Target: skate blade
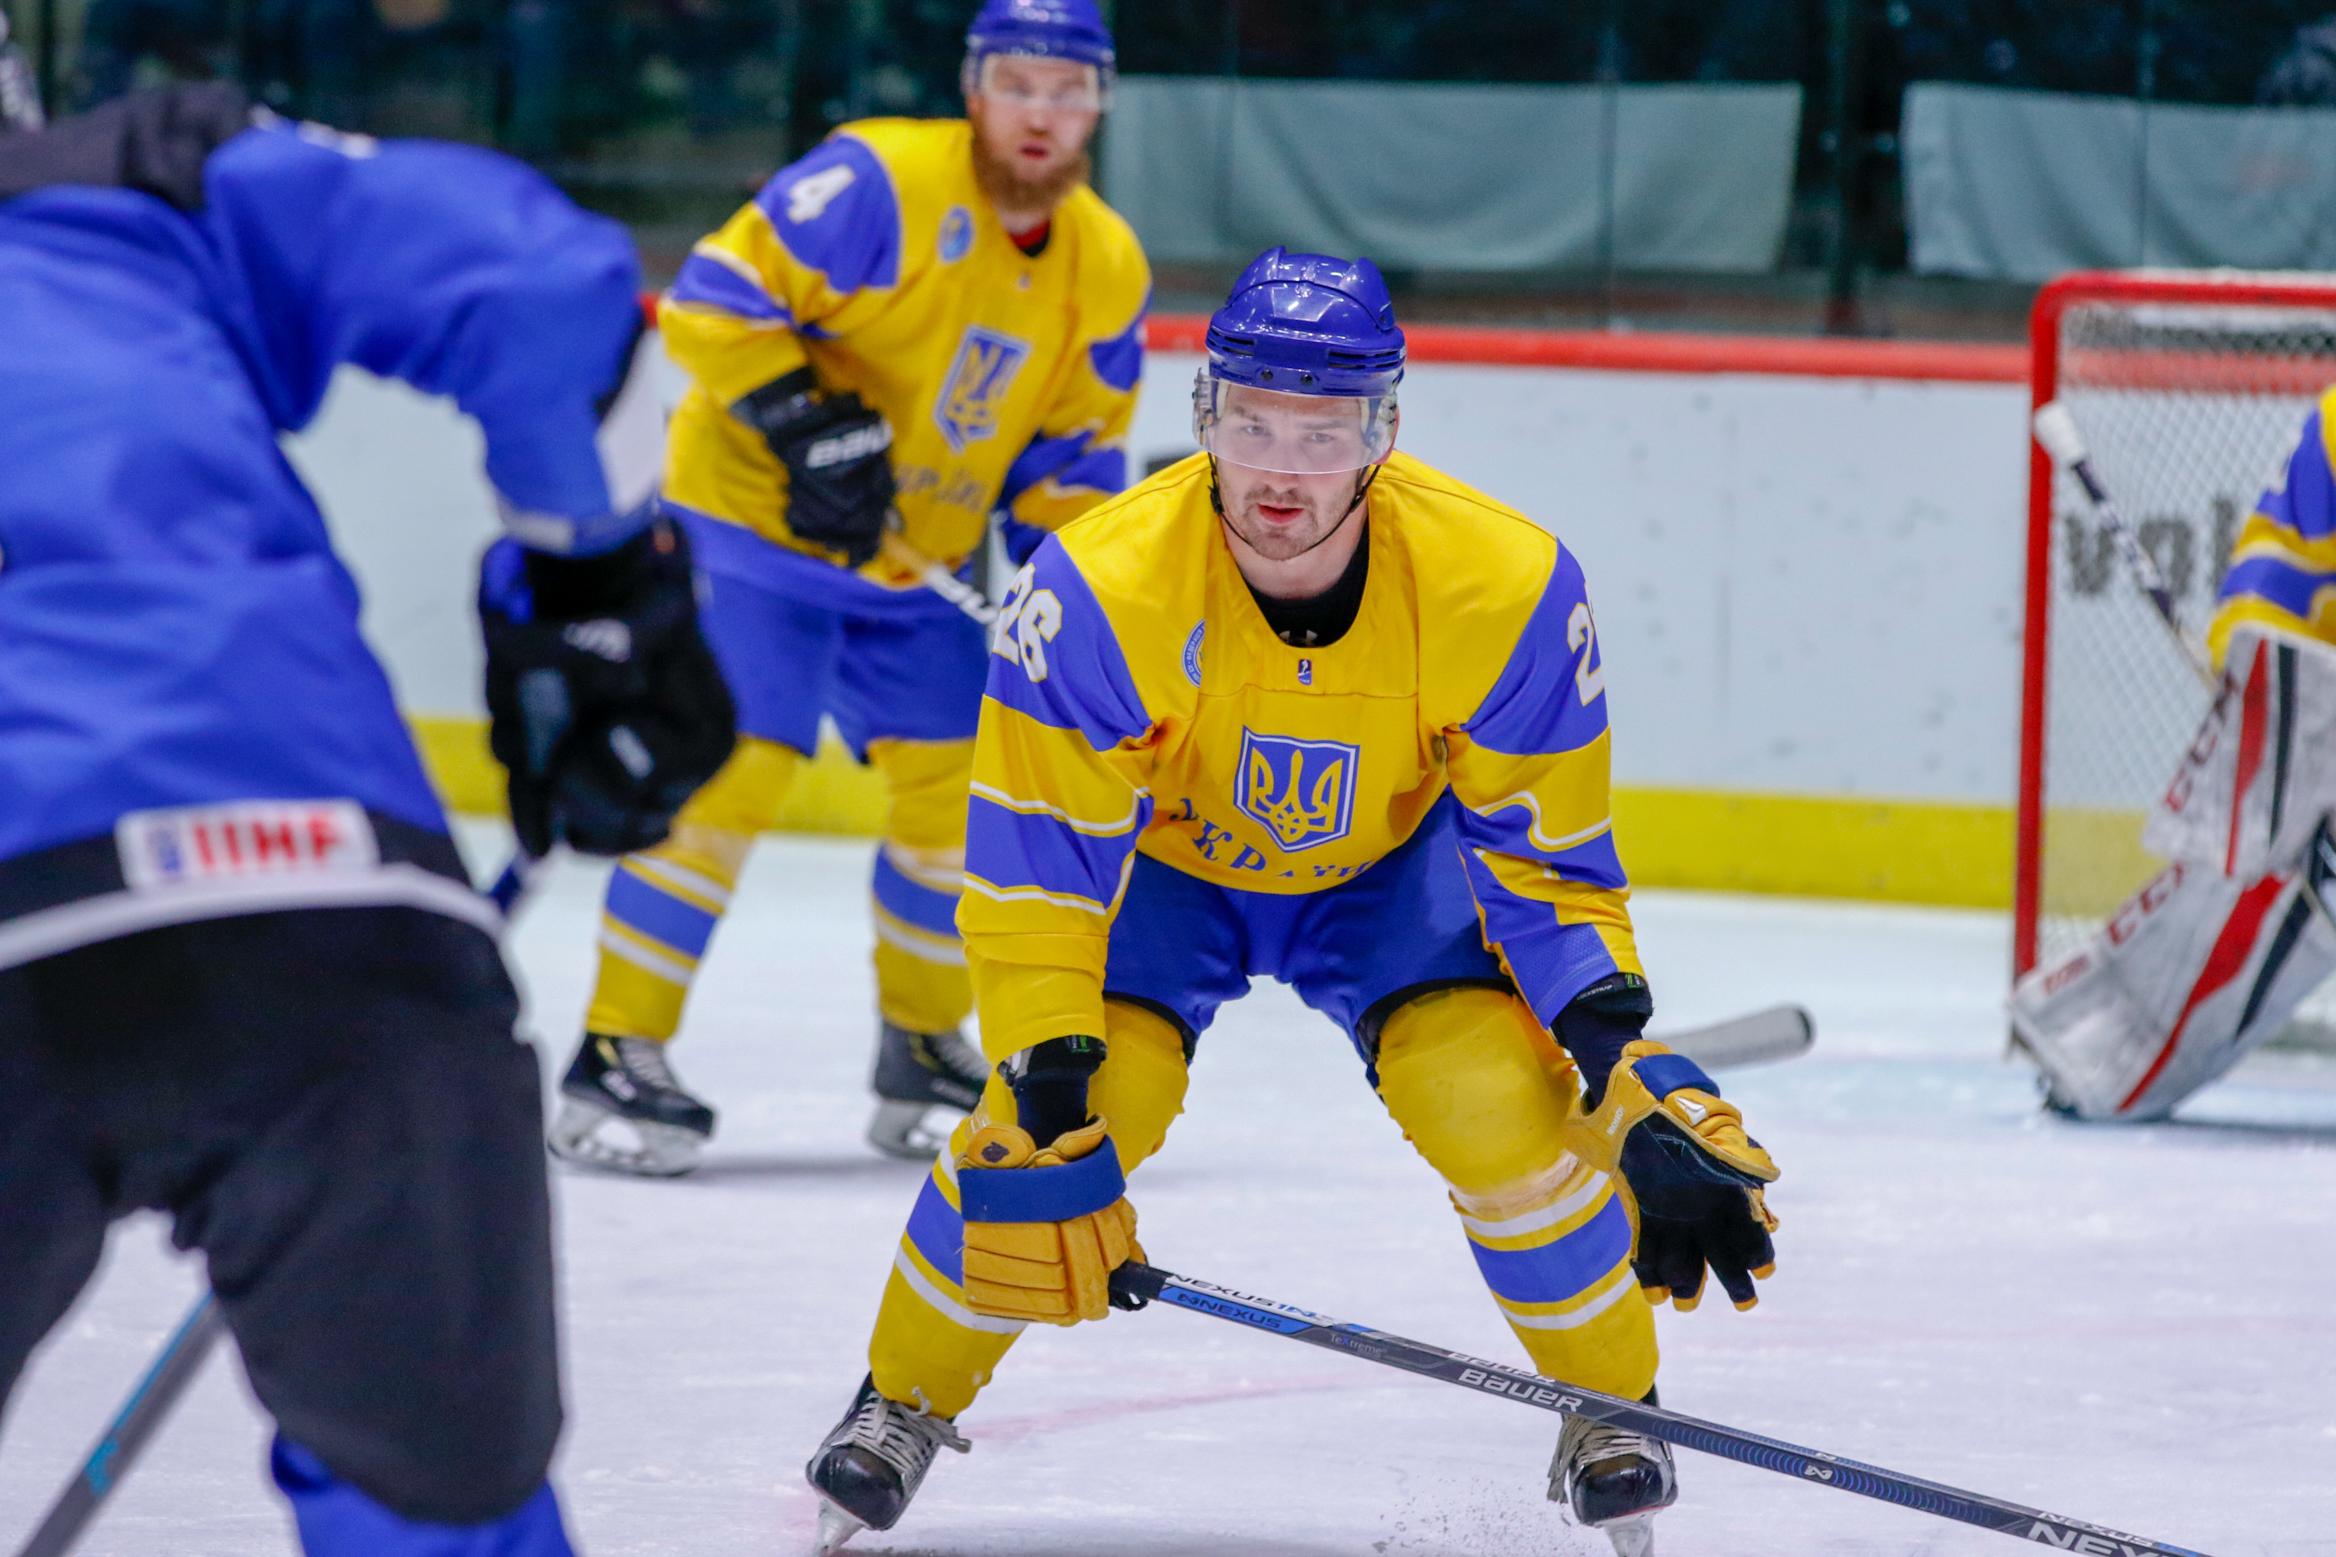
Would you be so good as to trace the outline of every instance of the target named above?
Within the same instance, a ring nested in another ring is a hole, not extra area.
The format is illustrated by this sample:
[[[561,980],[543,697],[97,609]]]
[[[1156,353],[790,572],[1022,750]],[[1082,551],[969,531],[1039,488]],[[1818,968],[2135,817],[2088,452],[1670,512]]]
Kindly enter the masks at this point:
[[[815,1557],[830,1557],[855,1535],[866,1528],[866,1524],[821,1495]]]
[[[1653,1557],[1652,1514],[1639,1514],[1611,1522],[1602,1527],[1609,1539],[1617,1557]]]
[[[584,1167],[642,1177],[667,1178],[686,1175],[698,1167],[702,1137],[675,1126],[625,1119],[609,1110],[569,1097],[547,1136],[547,1150],[562,1161]],[[629,1147],[604,1133],[612,1128],[630,1132],[638,1144]]]
[[[954,1122],[946,1129],[937,1132],[926,1126],[925,1119],[932,1109],[946,1105],[880,1099],[866,1133],[867,1143],[886,1155],[905,1160],[930,1161],[947,1141]]]

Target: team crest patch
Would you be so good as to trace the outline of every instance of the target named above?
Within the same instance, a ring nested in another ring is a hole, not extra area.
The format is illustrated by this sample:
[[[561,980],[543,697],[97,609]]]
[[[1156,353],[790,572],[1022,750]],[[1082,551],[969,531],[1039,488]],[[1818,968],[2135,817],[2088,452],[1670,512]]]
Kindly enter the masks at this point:
[[[1240,810],[1265,826],[1283,851],[1295,853],[1343,838],[1350,832],[1360,748],[1350,743],[1255,734],[1245,727],[1235,785],[1235,801]]]
[[[1205,619],[1195,626],[1185,643],[1182,655],[1183,670],[1191,684],[1197,688],[1202,684],[1202,655],[1205,637],[1206,624]]]
[[[974,231],[971,215],[965,207],[957,206],[951,208],[944,217],[939,230],[938,243],[938,257],[943,264],[952,264],[962,259],[969,251],[973,241]]]
[[[1013,379],[1031,350],[1024,341],[978,326],[968,327],[935,403],[934,418],[955,451],[962,452],[970,443],[995,436],[999,407],[1006,398]]]

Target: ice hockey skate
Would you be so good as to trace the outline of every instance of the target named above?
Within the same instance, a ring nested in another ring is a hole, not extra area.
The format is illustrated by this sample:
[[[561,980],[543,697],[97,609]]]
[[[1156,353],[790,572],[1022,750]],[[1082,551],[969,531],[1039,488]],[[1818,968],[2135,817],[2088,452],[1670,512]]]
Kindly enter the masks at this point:
[[[934,1130],[925,1121],[935,1106],[969,1113],[978,1103],[990,1069],[982,1054],[957,1032],[919,1033],[889,1021],[882,1021],[872,1083],[879,1102],[866,1133],[870,1144],[889,1155],[906,1159],[929,1159],[947,1138],[947,1129]]]
[[[1676,1476],[1669,1445],[1644,1435],[1577,1415],[1567,1416],[1550,1469],[1549,1498],[1567,1507],[1576,1523],[1605,1531],[1618,1557],[1653,1557],[1652,1515],[1677,1500]],[[1655,1403],[1652,1390],[1646,1400]]]
[[[714,1110],[684,1089],[670,1068],[662,1042],[588,1033],[561,1084],[563,1106],[548,1135],[549,1151],[566,1162],[648,1177],[676,1177],[692,1171],[715,1124]]]
[[[817,1557],[828,1557],[863,1529],[887,1530],[897,1522],[923,1481],[938,1448],[945,1446],[964,1454],[972,1445],[955,1431],[952,1420],[890,1400],[877,1392],[870,1377],[864,1378],[850,1410],[824,1440],[806,1470],[807,1479],[821,1499],[817,1545]]]

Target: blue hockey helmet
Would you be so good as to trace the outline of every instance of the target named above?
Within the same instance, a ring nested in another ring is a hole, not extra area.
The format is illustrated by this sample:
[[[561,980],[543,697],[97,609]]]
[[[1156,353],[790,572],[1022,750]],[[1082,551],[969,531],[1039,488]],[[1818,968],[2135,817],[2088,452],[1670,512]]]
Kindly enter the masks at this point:
[[[989,89],[985,73],[988,61],[1001,56],[1064,60],[1089,67],[1092,72],[1092,102],[1079,106],[1105,107],[1116,75],[1113,35],[1093,0],[985,0],[967,32],[962,86],[968,95]]]
[[[1211,316],[1206,335],[1207,361],[1195,381],[1194,438],[1210,453],[1243,466],[1285,472],[1323,473],[1363,468],[1384,458],[1393,445],[1397,385],[1403,374],[1407,351],[1384,280],[1371,260],[1291,253],[1276,246],[1246,267],[1224,305]],[[1279,414],[1265,414],[1280,397],[1302,397],[1324,403],[1304,408],[1282,403]]]

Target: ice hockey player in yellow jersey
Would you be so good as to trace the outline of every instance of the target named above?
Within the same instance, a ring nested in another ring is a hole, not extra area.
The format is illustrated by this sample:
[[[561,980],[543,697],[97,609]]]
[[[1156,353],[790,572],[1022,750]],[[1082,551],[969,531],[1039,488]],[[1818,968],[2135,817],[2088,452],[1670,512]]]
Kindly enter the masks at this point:
[[[987,660],[982,631],[881,548],[889,524],[915,553],[956,568],[985,544],[994,513],[1031,541],[1125,486],[1124,441],[1140,372],[1149,273],[1131,230],[1086,184],[1086,149],[1113,80],[1112,39],[1090,0],[989,0],[967,34],[965,121],[872,120],[847,125],[771,182],[692,253],[659,311],[666,347],[691,380],[671,425],[664,502],[690,533],[705,586],[705,627],[738,703],[740,740],[733,760],[683,811],[667,845],[627,858],[612,877],[600,930],[601,973],[551,1142],[561,1156],[654,1175],[689,1171],[715,1116],[676,1080],[664,1052],[754,836],[768,827],[827,716],[855,755],[883,770],[891,804],[872,880],[879,1032],[871,1142],[893,1154],[926,1157],[938,1143],[922,1124],[932,1106],[973,1107],[988,1068],[958,1032],[972,999],[955,923],[971,758]]]
[[[1539,1371],[1609,1393],[1654,1399],[1653,1300],[1695,1306],[1709,1266],[1739,1308],[1774,1262],[1763,1189],[1777,1171],[1707,1075],[1641,1034],[1653,1007],[1636,953],[1608,809],[1609,742],[1602,662],[1581,568],[1546,529],[1394,449],[1404,341],[1372,264],[1272,250],[1250,266],[1210,324],[1193,414],[1201,451],[1046,541],[1005,598],[974,761],[962,926],[994,1078],[920,1190],[881,1303],[866,1381],[807,1471],[822,1500],[822,1549],[899,1520],[940,1446],[969,1447],[955,1425],[1024,1325],[1103,1318],[1111,1270],[1141,1253],[1123,1177],[1157,1149],[1185,1094],[1186,1066],[1217,1008],[1262,975],[1280,978],[1349,1035],[1365,1078],[1446,1185],[1490,1293]],[[1669,1451],[1658,1441],[1569,1417],[1551,1466],[1550,1494],[1628,1555],[1652,1551],[1651,1516],[1677,1495]]]

